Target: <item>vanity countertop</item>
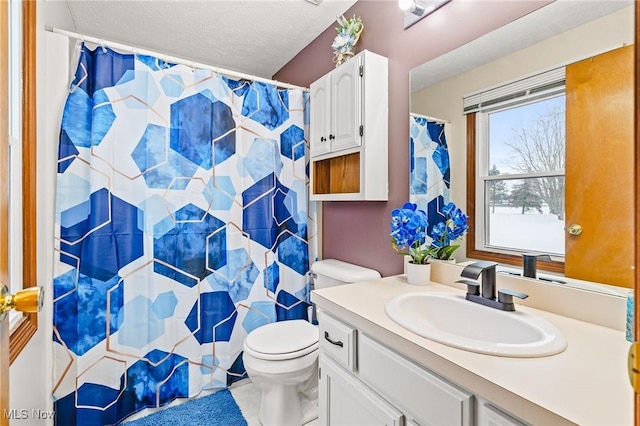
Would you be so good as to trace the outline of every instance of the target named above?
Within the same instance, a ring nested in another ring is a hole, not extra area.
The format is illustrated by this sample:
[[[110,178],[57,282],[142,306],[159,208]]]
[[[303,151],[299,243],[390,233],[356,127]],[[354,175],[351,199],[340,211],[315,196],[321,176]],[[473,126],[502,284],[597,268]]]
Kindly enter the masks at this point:
[[[312,291],[312,300],[319,308],[331,313],[358,328],[364,333],[476,394],[532,424],[627,425],[633,425],[633,392],[627,376],[627,355],[630,344],[625,340],[624,332],[528,307],[516,305],[517,309],[535,314],[548,320],[563,332],[568,342],[568,348],[560,354],[538,358],[513,358],[479,354],[447,346],[427,339],[408,331],[391,320],[386,314],[384,308],[386,302],[396,295],[421,291],[464,294],[460,289],[435,283],[425,286],[407,285],[405,274],[381,279],[316,290]]]

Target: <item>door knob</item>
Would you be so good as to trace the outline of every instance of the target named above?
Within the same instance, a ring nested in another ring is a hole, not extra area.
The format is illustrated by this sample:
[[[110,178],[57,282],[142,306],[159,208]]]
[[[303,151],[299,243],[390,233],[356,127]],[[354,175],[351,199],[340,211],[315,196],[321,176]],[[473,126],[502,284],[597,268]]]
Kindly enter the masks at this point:
[[[581,234],[582,232],[582,228],[581,226],[577,224],[572,224],[574,225],[570,225],[568,229],[568,233],[571,235],[577,236]]]
[[[4,284],[0,290],[0,321],[2,321],[8,312],[13,309],[26,313],[39,312],[43,306],[44,294],[42,287],[32,287],[18,291],[15,295],[10,294],[8,288]]]

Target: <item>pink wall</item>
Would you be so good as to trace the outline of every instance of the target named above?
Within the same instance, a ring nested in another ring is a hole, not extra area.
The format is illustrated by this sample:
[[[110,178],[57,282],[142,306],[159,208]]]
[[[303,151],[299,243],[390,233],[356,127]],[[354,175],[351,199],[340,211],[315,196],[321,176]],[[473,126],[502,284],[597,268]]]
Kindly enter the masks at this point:
[[[409,73],[412,68],[470,41],[485,33],[514,20],[550,2],[549,0],[493,1],[489,0],[454,0],[405,31],[403,27],[403,13],[398,9],[396,0],[359,0],[344,16],[361,16],[365,27],[356,50],[366,49],[389,58],[389,202],[348,202],[340,201],[323,203],[323,258],[335,258],[375,269],[385,276],[401,273],[403,268],[402,258],[392,250],[390,240],[390,212],[409,199]],[[336,34],[333,24],[272,77],[275,79],[306,87],[333,68],[331,44]]]

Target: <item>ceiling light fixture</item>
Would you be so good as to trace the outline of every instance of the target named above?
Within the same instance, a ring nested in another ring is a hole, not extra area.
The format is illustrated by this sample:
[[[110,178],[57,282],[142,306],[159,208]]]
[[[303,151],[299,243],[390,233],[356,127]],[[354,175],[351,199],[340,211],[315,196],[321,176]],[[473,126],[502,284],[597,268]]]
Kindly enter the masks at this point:
[[[398,3],[399,8],[403,11],[413,13],[414,15],[421,16],[425,13],[425,8],[423,7],[414,0],[399,0]]]
[[[447,3],[452,0],[398,0],[398,5],[400,9],[404,11],[404,27],[405,29],[409,27]]]

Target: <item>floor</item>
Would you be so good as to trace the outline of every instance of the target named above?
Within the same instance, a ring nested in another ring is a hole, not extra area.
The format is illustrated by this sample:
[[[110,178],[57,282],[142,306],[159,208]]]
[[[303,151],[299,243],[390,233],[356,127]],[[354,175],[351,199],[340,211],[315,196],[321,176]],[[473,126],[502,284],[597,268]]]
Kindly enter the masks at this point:
[[[260,404],[261,394],[260,390],[249,380],[243,380],[243,381],[236,383],[232,386],[229,389],[240,409],[244,417],[247,422],[248,426],[260,426],[261,424],[258,418],[258,413]]]
[[[258,413],[260,404],[261,394],[260,390],[249,380],[244,380],[235,384],[229,389],[247,422],[248,426],[262,426],[258,418]],[[318,426],[319,424],[317,419],[305,424],[305,426]]]
[[[248,425],[249,426],[261,426],[258,416],[261,396],[261,392],[250,380],[246,379],[232,385],[229,389],[240,409]],[[127,421],[134,420],[152,413],[160,409],[146,409],[128,418]],[[187,401],[187,399],[178,399],[167,406],[173,406]],[[304,425],[305,426],[319,426],[317,419]],[[203,392],[198,396],[205,396],[211,392]]]

